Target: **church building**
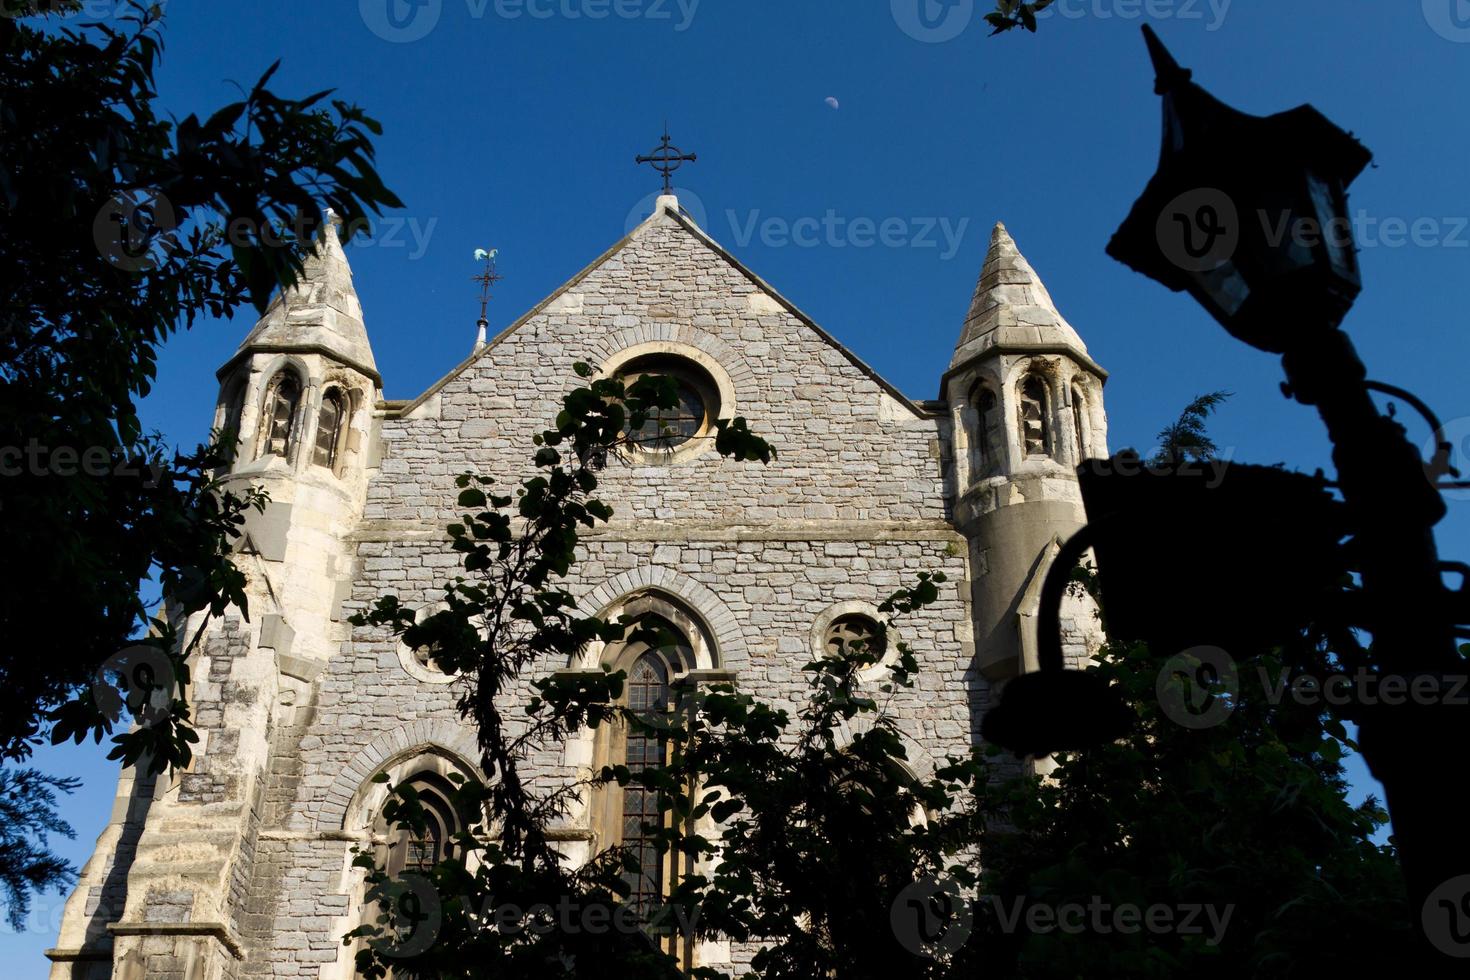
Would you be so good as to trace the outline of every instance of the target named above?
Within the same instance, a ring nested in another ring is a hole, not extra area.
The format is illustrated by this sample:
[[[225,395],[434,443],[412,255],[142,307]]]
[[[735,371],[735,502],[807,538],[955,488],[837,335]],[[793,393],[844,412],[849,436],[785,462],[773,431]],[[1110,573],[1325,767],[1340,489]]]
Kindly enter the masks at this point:
[[[1082,458],[1106,456],[1105,376],[1004,227],[997,224],[949,365],[936,365],[934,399],[911,400],[710,237],[665,193],[651,217],[416,398],[388,401],[343,248],[328,233],[298,283],[278,297],[220,372],[215,426],[243,433],[229,483],[262,485],[271,502],[248,522],[236,561],[248,580],[249,620],[235,612],[210,624],[191,668],[190,700],[201,739],[189,769],[154,777],[123,771],[111,817],[69,900],[51,959],[53,980],[353,977],[352,950],[341,941],[363,913],[362,873],[350,866],[353,845],[386,848],[393,869],[432,863],[455,824],[453,809],[438,802],[450,773],[477,773],[476,735],[455,709],[455,680],[384,632],[347,622],[388,592],[428,614],[460,567],[444,530],[457,516],[455,475],[468,470],[514,484],[529,473],[533,434],[550,424],[581,360],[600,372],[673,376],[682,397],[657,434],[603,471],[599,495],[616,508],[612,522],[586,534],[569,585],[585,612],[653,619],[681,639],[668,649],[611,643],[539,670],[626,668],[629,696],[659,700],[674,683],[721,681],[794,710],[808,694],[802,667],[835,643],[868,634],[883,599],[925,570],[947,573],[940,600],[895,626],[921,662],[917,683],[892,701],[916,775],[980,742],[980,720],[1008,678],[1037,669],[1035,620],[1042,581],[1059,544],[1085,523],[1075,471]],[[572,863],[619,844],[634,848],[640,794],[610,788],[555,829]],[[527,770],[538,780],[564,781],[631,756],[635,739],[590,734],[534,758]],[[440,823],[425,840],[396,840],[382,821],[380,771],[418,786]],[[713,450],[714,421],[740,415],[778,451],[770,465],[726,460]],[[1066,656],[1078,664],[1101,642],[1091,610],[1071,598],[1062,609]],[[693,952],[701,966],[740,965],[750,951],[708,941]],[[650,847],[641,888],[660,889],[666,873]]]

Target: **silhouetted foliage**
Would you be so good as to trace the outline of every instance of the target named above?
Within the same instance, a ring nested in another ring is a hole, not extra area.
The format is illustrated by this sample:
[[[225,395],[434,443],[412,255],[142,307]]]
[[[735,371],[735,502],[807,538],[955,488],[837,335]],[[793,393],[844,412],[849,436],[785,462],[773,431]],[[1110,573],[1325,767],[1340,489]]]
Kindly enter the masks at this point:
[[[985,976],[1039,978],[1390,976],[1412,942],[1400,870],[1392,848],[1371,840],[1388,816],[1376,799],[1351,806],[1340,760],[1353,743],[1324,707],[1299,705],[1289,694],[1272,704],[1274,685],[1297,677],[1277,653],[1240,666],[1240,695],[1232,698],[1217,684],[1210,693],[1234,706],[1219,726],[1186,729],[1163,711],[1156,686],[1166,660],[1139,644],[1112,644],[1093,669],[1113,683],[1139,718],[1131,734],[1120,742],[1056,757],[1057,767],[1047,778],[1014,779],[985,794],[988,827],[982,841],[984,896],[978,911],[976,941],[986,948]],[[1030,930],[1023,917],[1031,907],[1099,906],[1107,908],[1079,932]],[[1142,913],[1152,907],[1169,908],[1173,926],[1147,929]],[[1134,907],[1132,934],[1117,929],[1116,909]],[[1188,915],[1197,933],[1176,928]]]
[[[183,614],[245,606],[242,577],[228,557],[246,510],[264,504],[257,492],[223,493],[212,475],[227,460],[234,433],[219,433],[214,445],[176,454],[141,427],[135,403],[152,388],[158,348],[175,331],[203,317],[228,318],[245,303],[263,310],[274,289],[293,280],[329,206],[350,224],[396,200],[374,173],[371,138],[379,126],[358,109],[319,93],[300,99],[278,97],[267,88],[274,66],[239,100],[208,117],[173,120],[156,106],[154,75],[162,53],[161,11],[140,6],[110,23],[70,26],[45,14],[77,11],[78,3],[6,1],[0,28],[0,258],[6,281],[0,306],[0,536],[6,556],[0,590],[0,627],[11,640],[0,657],[0,759],[23,760],[53,721],[52,739],[103,737],[122,721],[120,713],[88,696],[89,685],[114,682],[103,665],[139,633],[151,628],[161,717],[117,737],[113,757],[131,763],[147,752],[153,768],[187,764],[193,739],[185,697],[187,646],[172,630]],[[170,601],[169,615],[152,622],[142,591],[148,581]],[[18,793],[45,786],[35,780],[17,784]],[[37,646],[36,624],[45,624],[45,644]]]
[[[958,976],[959,964],[905,950],[888,924],[895,897],[916,879],[947,872],[967,877],[964,862],[950,859],[968,836],[940,816],[972,791],[978,765],[957,759],[929,781],[909,774],[902,739],[878,699],[912,679],[918,663],[908,645],[897,641],[883,684],[858,680],[890,646],[884,638],[847,644],[839,653],[807,665],[812,687],[806,708],[795,718],[722,684],[686,693],[675,713],[653,717],[623,706],[624,673],[585,671],[538,680],[529,706],[506,699],[528,666],[565,663],[589,641],[631,639],[647,628],[577,615],[572,597],[554,582],[575,564],[578,529],[609,519],[612,509],[592,496],[600,470],[656,410],[677,404],[670,379],[646,376],[625,387],[620,379],[600,379],[567,395],[555,428],[537,436],[536,475],[514,493],[496,494],[489,478],[462,475],[460,503],[470,511],[448,530],[467,574],[446,586],[447,609],[422,621],[390,595],[354,623],[389,627],[411,646],[428,649],[439,668],[469,675],[459,707],[477,725],[488,784],[460,783],[458,810],[481,816],[457,838],[458,852],[421,878],[392,878],[369,852],[357,856],[382,917],[355,930],[345,941],[367,940],[357,960],[362,974],[444,976],[675,976],[683,945],[704,937],[754,938],[764,947],[753,967],[766,977],[857,976]],[[614,784],[655,793],[662,822],[647,826],[661,853],[675,852],[687,868],[663,899],[616,929],[565,928],[552,914],[500,921],[503,909],[568,908],[607,924],[628,913],[630,854],[609,848],[579,868],[568,869],[546,831],[576,795]],[[533,789],[522,782],[521,769],[530,751],[602,725],[653,734],[667,745],[667,765],[608,765],[586,783]],[[768,461],[772,449],[737,419],[717,424],[716,449],[734,459]],[[897,617],[936,601],[943,575],[922,575],[914,588],[898,590],[880,609]],[[401,786],[384,807],[384,818],[417,834],[424,813],[411,786]]]
[[[646,406],[673,400],[673,391],[623,389],[615,379],[572,392],[536,460],[549,474],[525,481],[517,493],[495,496],[485,478],[460,477],[466,516],[449,531],[471,577],[448,584],[449,609],[415,625],[413,613],[388,596],[355,622],[386,627],[472,681],[460,706],[479,726],[489,784],[461,780],[456,805],[476,817],[457,839],[458,853],[421,876],[391,877],[367,851],[357,856],[382,915],[348,935],[366,976],[676,976],[682,943],[704,938],[750,942],[758,949],[745,977],[1045,977],[1302,976],[1392,965],[1408,937],[1394,852],[1370,839],[1387,818],[1375,800],[1350,806],[1340,760],[1353,743],[1329,709],[1280,696],[1299,671],[1328,672],[1335,662],[1312,639],[1252,662],[1238,694],[1210,689],[1233,709],[1217,727],[1184,728],[1165,710],[1157,686],[1164,661],[1140,644],[1109,644],[1092,669],[1118,688],[1138,722],[1127,739],[1062,758],[1048,778],[1020,774],[999,759],[949,758],[927,779],[914,776],[886,700],[919,671],[918,656],[895,636],[903,616],[934,602],[945,578],[927,574],[883,603],[879,635],[806,665],[810,688],[796,716],[722,684],[686,692],[671,715],[653,716],[620,706],[624,675],[581,671],[538,680],[530,705],[517,705],[511,682],[531,665],[564,663],[590,639],[623,639],[631,624],[576,617],[570,597],[549,583],[576,563],[576,528],[611,516],[591,494],[604,445],[615,456],[627,406],[635,428]],[[575,909],[575,923],[618,921],[636,863],[613,847],[575,870],[564,866],[546,832],[573,798],[613,783],[655,793],[662,821],[644,827],[689,869],[631,930],[571,928],[556,909]],[[609,765],[584,783],[529,789],[519,773],[529,751],[603,725],[656,734],[669,748],[664,766]],[[1035,907],[1070,907],[1137,908],[1132,929],[1030,927],[1027,917]],[[383,818],[419,834],[425,814],[411,785],[393,787]],[[969,900],[974,934],[961,905],[927,902],[937,884]],[[1208,397],[1192,404],[1194,447],[1210,445],[1201,423]],[[1171,927],[1150,927],[1153,908],[1169,910]],[[703,965],[685,973],[714,980],[727,974]],[[516,534],[510,509],[515,502],[529,534]],[[1076,587],[1097,591],[1091,573],[1079,569]],[[745,458],[766,458],[757,439]]]
[[[1037,28],[1037,13],[1050,6],[1055,0],[1032,0],[1028,2],[1021,0],[997,0],[997,9],[985,15],[985,20],[992,28],[992,36],[1020,27],[1035,34]]]
[[[1150,461],[1151,467],[1174,467],[1189,461],[1206,461],[1215,458],[1218,448],[1205,429],[1207,418],[1233,394],[1225,391],[1216,391],[1199,396],[1185,408],[1178,419],[1158,433],[1159,447]]]
[[[0,768],[0,900],[11,928],[17,931],[23,930],[32,905],[32,895],[51,889],[61,892],[75,883],[76,871],[70,864],[49,850],[49,836],[54,833],[71,839],[75,833],[56,811],[57,792],[69,794],[81,785],[79,779],[50,776],[33,769],[9,770]]]

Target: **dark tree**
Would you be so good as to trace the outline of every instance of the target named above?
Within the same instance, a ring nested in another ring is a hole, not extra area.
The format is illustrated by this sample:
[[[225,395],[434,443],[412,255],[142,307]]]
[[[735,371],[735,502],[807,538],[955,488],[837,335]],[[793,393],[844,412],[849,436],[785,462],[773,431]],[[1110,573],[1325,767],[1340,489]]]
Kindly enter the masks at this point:
[[[1159,448],[1150,460],[1150,466],[1173,467],[1191,461],[1198,462],[1214,459],[1218,448],[1206,431],[1206,422],[1209,416],[1233,394],[1225,391],[1215,391],[1198,397],[1185,408],[1177,420],[1158,432]]]
[[[49,835],[56,834],[73,839],[74,831],[56,811],[57,792],[70,793],[81,785],[78,779],[53,777],[33,769],[10,770],[0,769],[0,888],[9,926],[18,931],[22,930],[31,908],[32,895],[54,889],[60,892],[75,883],[75,873],[69,864],[49,850]]]
[[[256,493],[221,493],[212,476],[234,444],[229,432],[212,445],[177,454],[141,428],[135,403],[151,389],[160,344],[201,318],[227,318],[244,305],[263,309],[275,288],[294,280],[327,207],[358,228],[368,212],[399,204],[374,172],[372,138],[379,126],[357,108],[323,93],[285,99],[267,88],[274,66],[240,99],[206,118],[172,119],[156,105],[154,74],[162,52],[161,11],[139,7],[112,25],[65,26],[45,16],[77,4],[0,1],[0,270],[0,539],[6,548],[0,599],[0,759],[24,760],[51,723],[52,740],[91,734],[100,741],[122,718],[114,697],[89,695],[127,673],[133,709],[143,695],[157,711],[148,724],[119,736],[114,756],[131,763],[146,750],[154,767],[186,763],[193,738],[185,696],[187,647],[169,626],[179,615],[244,604],[240,574],[228,557],[246,510],[263,502]],[[151,690],[138,691],[137,654],[114,656],[149,628]],[[171,615],[152,621],[143,589],[167,597]],[[20,794],[47,785],[32,779],[14,785]]]

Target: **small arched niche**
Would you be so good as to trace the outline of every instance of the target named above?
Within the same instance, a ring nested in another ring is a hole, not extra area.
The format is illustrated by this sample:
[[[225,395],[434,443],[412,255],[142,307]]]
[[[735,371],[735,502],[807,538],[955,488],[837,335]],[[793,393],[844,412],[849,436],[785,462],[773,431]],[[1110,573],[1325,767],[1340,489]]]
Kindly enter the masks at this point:
[[[353,404],[352,395],[339,385],[332,385],[323,392],[319,408],[312,457],[313,464],[331,471],[334,475],[341,476],[342,462],[346,454]]]
[[[976,382],[967,394],[963,419],[968,447],[970,479],[974,482],[997,474],[1002,471],[1004,464],[1005,440],[999,398],[994,388],[985,382]]]
[[[1055,452],[1055,441],[1051,407],[1051,398],[1046,381],[1040,374],[1028,373],[1022,377],[1017,388],[1018,400],[1018,434],[1023,459],[1052,458]]]
[[[289,462],[293,459],[300,433],[304,386],[301,377],[292,367],[282,369],[271,378],[264,390],[259,434],[257,438],[257,457],[276,456]]]

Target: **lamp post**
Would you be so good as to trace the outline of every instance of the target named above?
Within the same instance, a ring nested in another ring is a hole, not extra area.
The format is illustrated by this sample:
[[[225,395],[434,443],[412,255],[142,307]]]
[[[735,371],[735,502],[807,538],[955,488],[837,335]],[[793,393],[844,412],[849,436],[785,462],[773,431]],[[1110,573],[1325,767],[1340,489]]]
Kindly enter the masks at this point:
[[[1442,692],[1420,703],[1360,705],[1360,746],[1370,770],[1383,783],[1416,924],[1428,896],[1444,881],[1470,873],[1470,842],[1459,807],[1446,802],[1444,781],[1458,781],[1456,743],[1468,733],[1466,711],[1443,696],[1467,670],[1455,647],[1456,625],[1464,616],[1463,595],[1446,589],[1442,573],[1457,566],[1439,561],[1432,530],[1446,510],[1403,426],[1379,412],[1369,393],[1375,386],[1339,325],[1361,287],[1345,191],[1372,158],[1364,147],[1308,105],[1269,117],[1252,117],[1226,106],[1197,86],[1148,27],[1143,28],[1164,102],[1164,144],[1158,171],[1107,248],[1110,255],[1171,289],[1189,291],[1235,338],[1283,357],[1286,395],[1317,409],[1331,438],[1361,596],[1350,627],[1372,632],[1372,663],[1381,678],[1400,677],[1405,688]]]

